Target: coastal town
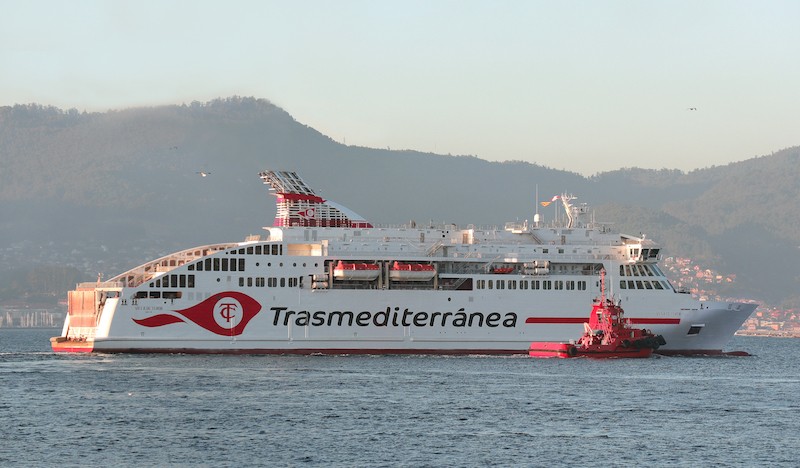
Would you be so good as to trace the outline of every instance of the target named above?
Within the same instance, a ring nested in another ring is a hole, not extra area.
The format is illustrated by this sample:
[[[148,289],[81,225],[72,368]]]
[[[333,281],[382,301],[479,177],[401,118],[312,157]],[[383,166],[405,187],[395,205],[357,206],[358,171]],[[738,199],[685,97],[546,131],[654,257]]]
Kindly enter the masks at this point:
[[[744,302],[759,302],[748,298],[734,297],[726,297],[720,294],[720,290],[723,285],[729,285],[736,282],[736,275],[723,275],[713,270],[694,263],[691,259],[676,257],[666,257],[662,263],[665,273],[673,283],[676,289],[690,291],[692,295],[701,300],[718,300]],[[760,304],[750,318],[744,322],[737,335],[745,335],[787,337],[800,337],[800,309],[790,308],[783,308],[764,304]]]

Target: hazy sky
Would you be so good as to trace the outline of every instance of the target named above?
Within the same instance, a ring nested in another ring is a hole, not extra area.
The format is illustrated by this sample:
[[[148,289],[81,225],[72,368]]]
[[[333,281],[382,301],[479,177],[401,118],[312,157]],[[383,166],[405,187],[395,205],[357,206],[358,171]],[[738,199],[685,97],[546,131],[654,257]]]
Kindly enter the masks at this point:
[[[474,155],[487,160],[523,160],[586,174],[627,167],[692,169],[747,159],[800,144],[800,1],[607,1],[409,1],[337,1],[0,0],[0,106],[31,102],[90,111],[201,101],[233,95],[263,97],[284,108],[299,121],[350,145]]]

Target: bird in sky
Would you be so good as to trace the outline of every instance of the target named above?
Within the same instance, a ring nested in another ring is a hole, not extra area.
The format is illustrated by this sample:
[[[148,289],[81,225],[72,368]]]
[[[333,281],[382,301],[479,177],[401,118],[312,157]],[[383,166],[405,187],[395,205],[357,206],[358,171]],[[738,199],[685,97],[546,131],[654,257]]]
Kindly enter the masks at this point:
[[[206,177],[211,174],[210,172],[200,171],[196,173],[198,174],[202,177]]]
[[[694,111],[698,110],[697,109],[696,107],[690,107],[688,108],[687,109],[687,110]]]

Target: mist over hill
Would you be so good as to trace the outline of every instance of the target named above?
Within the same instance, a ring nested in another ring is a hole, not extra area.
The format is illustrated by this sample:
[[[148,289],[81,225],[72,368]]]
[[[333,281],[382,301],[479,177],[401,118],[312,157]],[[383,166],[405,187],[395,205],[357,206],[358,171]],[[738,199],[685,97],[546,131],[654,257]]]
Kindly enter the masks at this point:
[[[294,120],[287,112],[262,99],[236,97],[200,103],[88,113],[33,104],[0,107],[0,251],[17,252],[39,248],[35,263],[47,258],[76,265],[74,250],[87,257],[92,245],[101,246],[109,276],[153,257],[193,245],[238,240],[271,224],[275,213],[274,200],[258,177],[259,170],[296,170],[317,192],[350,208],[375,223],[438,222],[484,225],[533,218],[537,185],[542,201],[567,190],[597,208],[597,220],[615,222],[619,231],[635,234],[644,233],[664,245],[666,255],[687,256],[739,277],[735,290],[766,301],[797,301],[800,234],[800,148],[796,147],[737,163],[693,171],[622,169],[590,177],[524,162],[488,162],[473,156],[458,156],[346,146]],[[26,257],[12,256],[1,269],[22,266]],[[553,208],[540,209],[546,219],[552,218]],[[112,265],[113,258],[127,259]]]

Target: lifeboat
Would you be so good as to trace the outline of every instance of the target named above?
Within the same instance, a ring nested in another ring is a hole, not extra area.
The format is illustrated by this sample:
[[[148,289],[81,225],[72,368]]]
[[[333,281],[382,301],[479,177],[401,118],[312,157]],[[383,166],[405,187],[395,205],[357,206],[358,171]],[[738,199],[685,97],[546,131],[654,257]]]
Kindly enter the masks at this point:
[[[596,358],[643,358],[650,357],[653,351],[667,343],[661,335],[656,335],[645,329],[632,328],[628,320],[624,318],[624,312],[621,307],[605,297],[604,282],[605,271],[601,269],[601,298],[594,301],[588,324],[584,322],[584,333],[576,343],[538,342],[531,343],[528,354],[532,357],[543,358],[557,357],[562,358],[569,358],[582,356]]]
[[[392,281],[430,281],[436,274],[434,266],[430,264],[412,263],[403,263],[395,261],[389,271],[389,276]]]
[[[498,267],[490,270],[490,273],[497,274],[509,274],[513,272],[515,268],[511,267]]]
[[[333,275],[335,279],[344,280],[370,281],[376,279],[380,273],[380,269],[379,265],[371,263],[347,263],[340,260],[335,266]]]

